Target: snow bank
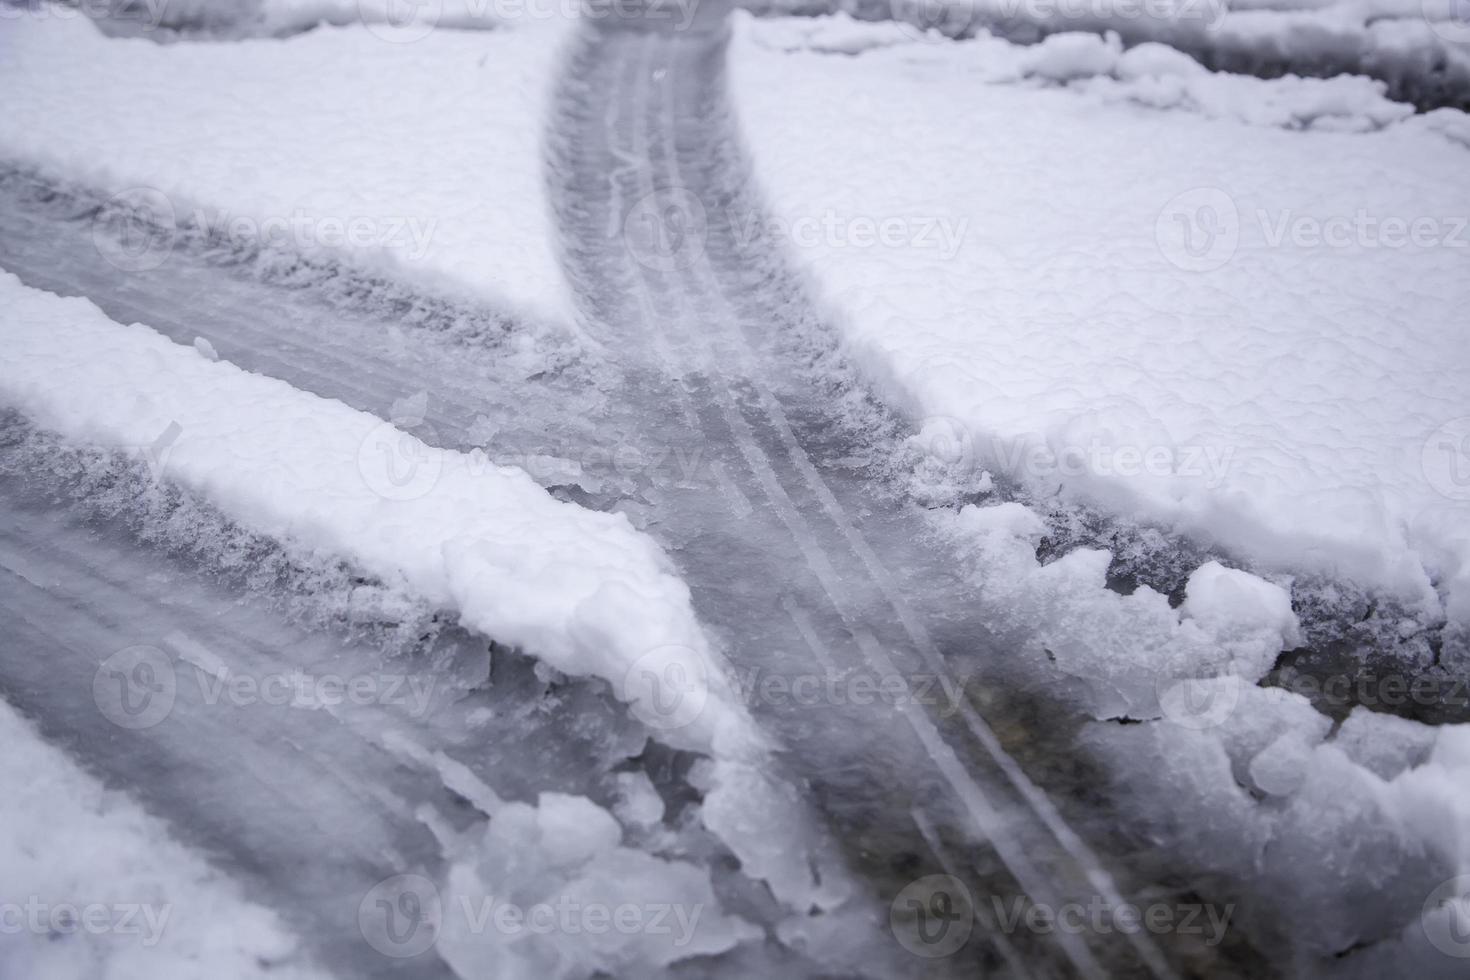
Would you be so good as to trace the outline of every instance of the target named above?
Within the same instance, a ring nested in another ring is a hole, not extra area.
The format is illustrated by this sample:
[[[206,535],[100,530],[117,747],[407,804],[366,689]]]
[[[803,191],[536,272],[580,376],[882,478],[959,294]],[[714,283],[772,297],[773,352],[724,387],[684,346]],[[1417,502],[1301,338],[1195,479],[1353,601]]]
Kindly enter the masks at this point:
[[[1126,49],[1116,34],[1068,32],[1051,35],[1026,47],[984,34],[961,43],[963,54],[927,51],[900,25],[889,22],[864,23],[840,14],[829,17],[761,23],[748,37],[758,46],[789,52],[805,50],[824,53],[858,54],[876,49],[900,47],[886,57],[907,66],[929,63],[991,83],[1037,82],[1070,85],[1104,102],[1133,104],[1160,109],[1176,109],[1260,126],[1341,131],[1372,131],[1414,117],[1413,106],[1386,98],[1384,82],[1350,74],[1324,79],[1289,76],[1269,79],[1210,71],[1177,49],[1149,41]],[[1437,109],[1440,129],[1452,129],[1468,118],[1463,112]]]
[[[0,17],[0,83],[12,102],[0,119],[0,158],[33,164],[112,192],[171,228],[200,228],[340,259],[439,289],[483,295],[521,316],[564,324],[571,322],[570,294],[562,281],[544,189],[539,141],[566,19],[528,18],[506,31],[445,31],[384,37],[387,27],[326,28],[287,39],[216,45],[171,44],[104,38],[83,18]]]
[[[157,472],[203,494],[248,528],[355,560],[363,569],[442,608],[458,610],[467,625],[505,643],[520,646],[566,673],[607,678],[640,715],[674,742],[700,748],[738,749],[752,738],[744,714],[711,679],[725,676],[693,616],[689,592],[653,541],[635,531],[623,515],[588,511],[554,499],[520,469],[494,466],[482,456],[435,449],[390,423],[201,355],[196,348],[173,343],[142,325],[116,325],[86,300],[64,299],[22,286],[13,275],[0,274],[0,340],[8,352],[0,371],[0,397],[71,440],[146,449]],[[644,678],[647,671],[680,679],[673,693]],[[671,693],[684,697],[676,713],[667,706]]]
[[[772,50],[762,38],[790,42],[784,26],[741,19],[731,53],[732,91],[754,169],[778,228],[819,228],[778,242],[804,272],[856,363],[924,431],[941,424],[971,467],[1048,494],[1059,488],[1109,511],[1173,527],[1268,571],[1313,571],[1393,593],[1431,622],[1470,610],[1470,496],[1461,483],[1470,407],[1462,381],[1470,367],[1463,331],[1470,235],[1464,148],[1419,125],[1390,125],[1366,135],[1331,132],[1373,122],[1374,106],[1350,97],[1333,119],[1313,118],[1311,133],[1252,128],[1233,120],[1112,105],[1118,87],[1158,79],[1215,89],[1219,77],[1193,73],[1157,50],[1117,55],[1118,78],[1084,80],[1063,88],[983,82],[1022,80],[1027,58],[1050,64],[1046,48],[1022,50],[1007,62],[993,38],[946,45],[889,44],[850,58]],[[1053,40],[1067,52],[1107,43]]]
[[[1358,708],[1336,733],[1300,696],[1222,678],[1205,683],[1207,693],[1194,703],[1209,704],[1213,725],[1201,726],[1199,715],[1136,726],[1097,724],[1084,738],[1084,745],[1107,766],[1128,818],[1178,874],[1215,881],[1215,888],[1248,896],[1238,923],[1296,976],[1375,977],[1401,974],[1413,964],[1416,977],[1463,977],[1466,929],[1470,927],[1470,855],[1465,844],[1469,824],[1470,726],[1431,728]]]
[[[977,583],[987,624],[1020,641],[1014,670],[1105,719],[1085,730],[1081,748],[1107,772],[1122,821],[1180,880],[1208,882],[1204,893],[1217,904],[1243,897],[1236,920],[1267,957],[1294,976],[1376,977],[1397,959],[1412,960],[1433,977],[1462,976],[1463,960],[1453,949],[1470,925],[1470,906],[1453,902],[1470,893],[1470,835],[1470,725],[1434,728],[1359,707],[1337,728],[1300,693],[1257,685],[1278,650],[1295,642],[1295,622],[1284,589],[1246,573],[1207,563],[1193,574],[1178,610],[1145,586],[1125,597],[1102,587],[1107,554],[1080,550],[1042,567],[1033,553],[1043,523],[1025,507],[1009,502],[934,518],[960,547],[964,571]]]
[[[748,0],[743,6],[766,13],[849,13],[867,20],[893,18],[909,36],[936,39],[991,33],[1026,44],[1059,32],[1114,33],[1129,47],[1152,42],[1173,47],[1214,68],[1269,77],[1289,73],[1323,76],[1358,73],[1384,81],[1397,98],[1427,106],[1470,106],[1470,24],[1455,0],[1157,0],[898,0]]]
[[[174,840],[165,827],[124,796],[109,791],[57,749],[45,743],[28,722],[0,700],[0,735],[7,749],[0,756],[0,892],[0,905],[7,913],[0,934],[0,975],[65,980],[188,980],[202,976],[299,980],[319,975],[302,963],[297,942],[273,913],[244,899],[238,888],[210,868],[200,856]]]

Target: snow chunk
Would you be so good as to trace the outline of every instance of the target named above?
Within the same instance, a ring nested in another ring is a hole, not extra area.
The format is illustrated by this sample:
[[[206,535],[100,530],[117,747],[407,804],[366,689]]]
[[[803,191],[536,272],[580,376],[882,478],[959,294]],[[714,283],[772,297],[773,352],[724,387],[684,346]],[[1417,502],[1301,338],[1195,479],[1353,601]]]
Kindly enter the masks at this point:
[[[1058,82],[1066,82],[1074,79],[1106,74],[1112,71],[1122,51],[1121,43],[1117,35],[1111,33],[1104,38],[1092,33],[1065,32],[1051,35],[1023,54],[1021,63],[1026,74]]]
[[[1148,42],[1131,48],[1121,54],[1114,68],[1114,73],[1119,79],[1130,80],[1146,77],[1184,76],[1206,74],[1207,70],[1193,58],[1176,49],[1160,43]]]
[[[1257,681],[1268,672],[1281,650],[1300,643],[1300,632],[1287,590],[1244,571],[1227,568],[1212,560],[1194,571],[1188,580],[1182,612],[1198,626],[1212,634],[1215,640],[1228,648],[1239,665],[1241,675]]]
[[[651,828],[663,820],[665,805],[648,775],[641,771],[619,773],[616,778],[618,798],[613,810],[623,825],[639,828]]]
[[[612,815],[585,798],[543,792],[536,805],[509,803],[498,811],[480,841],[450,868],[441,902],[442,929],[436,946],[440,956],[462,977],[493,977],[508,980],[566,980],[600,974],[619,976],[649,975],[683,959],[725,952],[741,942],[762,938],[761,930],[739,918],[723,913],[706,870],[690,863],[663,859],[621,845],[621,832]]]
[[[1223,676],[1255,682],[1269,670],[1284,645],[1296,641],[1297,623],[1284,590],[1254,576],[1211,563],[1196,570],[1187,586],[1189,597],[1180,609],[1172,609],[1166,597],[1145,586],[1125,597],[1105,588],[1111,554],[1099,549],[1077,549],[1043,566],[1035,557],[1035,544],[1045,527],[1039,516],[1017,503],[986,507],[966,506],[955,517],[935,519],[954,539],[981,591],[982,608],[993,629],[1019,633],[1031,654],[1080,685],[1084,707],[1098,717],[1159,718],[1162,714],[1178,718],[1181,697],[1201,693],[1192,688],[1181,693],[1178,683]],[[1196,720],[1201,725],[1217,725],[1221,719],[1207,713]]]

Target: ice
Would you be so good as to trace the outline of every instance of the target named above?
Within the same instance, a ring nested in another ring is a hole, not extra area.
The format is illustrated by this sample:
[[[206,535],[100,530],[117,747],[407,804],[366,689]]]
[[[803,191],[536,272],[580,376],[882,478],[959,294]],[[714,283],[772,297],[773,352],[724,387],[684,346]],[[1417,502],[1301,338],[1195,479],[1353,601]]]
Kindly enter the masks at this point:
[[[643,976],[684,959],[723,952],[744,941],[760,939],[763,932],[748,922],[723,912],[711,885],[708,870],[686,862],[663,859],[621,845],[621,830],[613,815],[585,798],[542,792],[536,804],[508,803],[497,813],[480,840],[468,843],[465,856],[452,866],[440,896],[442,931],[436,948],[461,977],[547,980],[595,975]]]
[[[302,979],[319,976],[300,951],[299,941],[273,913],[245,898],[240,888],[210,867],[202,856],[175,841],[168,828],[124,795],[107,790],[59,749],[44,742],[29,722],[0,700],[0,730],[6,746],[0,766],[5,792],[0,795],[0,901],[13,906],[0,933],[0,975],[58,980],[191,980],[200,976]]]
[[[0,82],[15,104],[0,119],[0,145],[13,163],[30,163],[112,194],[171,231],[202,231],[259,245],[280,245],[293,255],[330,256],[434,290],[485,297],[525,319],[569,327],[574,315],[557,260],[537,136],[548,109],[558,53],[570,19],[527,14],[504,32],[440,30],[386,39],[364,25],[313,31],[283,40],[201,45],[109,40],[78,17],[0,17]],[[195,1],[177,10],[186,21],[196,9],[225,7]],[[356,2],[337,4],[353,23],[359,20]],[[454,11],[436,3],[421,12],[450,18]],[[152,261],[146,251],[122,261]]]

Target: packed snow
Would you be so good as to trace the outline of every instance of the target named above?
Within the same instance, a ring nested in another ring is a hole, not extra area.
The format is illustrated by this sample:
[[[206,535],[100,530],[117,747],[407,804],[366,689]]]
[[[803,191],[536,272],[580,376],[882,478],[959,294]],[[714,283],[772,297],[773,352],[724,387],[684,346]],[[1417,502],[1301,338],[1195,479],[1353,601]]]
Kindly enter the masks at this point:
[[[633,529],[624,515],[590,511],[556,500],[519,468],[497,466],[480,454],[463,454],[428,446],[410,431],[422,418],[421,406],[403,405],[396,425],[202,355],[195,347],[173,343],[145,326],[114,324],[87,300],[62,298],[29,288],[7,273],[0,276],[0,299],[7,310],[0,331],[8,355],[0,369],[0,397],[46,427],[76,441],[150,452],[156,471],[204,495],[248,528],[350,559],[386,582],[459,614],[467,625],[504,643],[523,647],[564,673],[602,677],[672,741],[736,753],[756,742],[747,720],[716,680],[726,673],[694,617],[688,589],[656,544]],[[678,672],[693,685],[687,707],[674,717],[652,701],[660,692],[642,679],[644,670]]]
[[[1265,572],[1316,572],[1388,592],[1430,621],[1470,619],[1470,497],[1458,481],[1470,408],[1462,382],[1470,365],[1462,324],[1470,290],[1470,192],[1464,183],[1465,149],[1419,118],[1409,119],[1363,80],[1259,82],[1201,73],[1167,54],[1080,35],[1021,50],[989,38],[949,44],[893,43],[841,58],[804,47],[812,23],[739,20],[732,49],[732,96],[757,183],[770,203],[773,236],[837,326],[846,350],[886,398],[912,416],[924,440],[941,440],[972,465],[976,488],[993,478],[1065,494],[1202,539]],[[1278,95],[1277,100],[1236,92],[1242,82]],[[1190,111],[1140,110],[1138,101]]]
[[[0,122],[0,157],[103,189],[169,229],[190,229],[350,262],[431,288],[491,298],[513,314],[566,327],[572,320],[569,293],[561,278],[544,190],[539,140],[562,40],[571,21],[563,17],[525,18],[503,31],[436,31],[419,36],[394,35],[388,26],[327,27],[282,40],[250,40],[229,44],[167,44],[106,38],[86,18],[54,16],[46,5],[35,14],[0,17],[0,82],[10,98]]]
[[[41,736],[29,722],[0,699],[0,732],[7,750],[0,757],[0,871],[0,975],[55,980],[190,980],[201,976],[300,980],[320,976],[299,953],[299,941],[273,913],[247,899],[236,885],[209,866],[202,856],[174,840],[168,828],[123,794],[109,790]]]

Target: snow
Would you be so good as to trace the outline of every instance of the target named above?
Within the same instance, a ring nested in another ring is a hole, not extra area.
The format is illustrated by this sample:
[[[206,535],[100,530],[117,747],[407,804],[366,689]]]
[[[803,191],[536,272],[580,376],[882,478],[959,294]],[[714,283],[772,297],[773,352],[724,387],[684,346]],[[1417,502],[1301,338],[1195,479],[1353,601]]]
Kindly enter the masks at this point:
[[[1314,74],[1355,73],[1384,79],[1409,98],[1433,100],[1462,93],[1470,77],[1470,27],[1458,0],[1169,0],[897,0],[876,4],[853,0],[810,3],[805,0],[746,3],[752,10],[853,12],[866,18],[893,17],[910,37],[932,41],[992,32],[1023,43],[1066,32],[1116,33],[1128,47],[1152,42],[1176,48],[1215,66],[1271,76],[1291,71]]]
[[[1263,81],[1202,73],[1154,49],[1126,54],[1108,39],[1050,38],[1047,47],[1020,49],[989,37],[954,44],[888,43],[847,58],[800,49],[810,25],[738,19],[731,53],[732,97],[757,180],[778,226],[821,217],[834,232],[779,242],[839,331],[846,354],[925,433],[942,426],[977,479],[989,475],[1187,533],[1266,574],[1316,572],[1394,594],[1430,622],[1464,614],[1470,592],[1470,499],[1453,484],[1453,457],[1470,407],[1461,382],[1470,366],[1462,315],[1470,296],[1470,190],[1464,185],[1464,148],[1389,102],[1365,79]],[[1113,58],[1114,75],[1037,86],[1035,74],[1073,76]],[[842,232],[862,220],[908,233],[864,242]],[[1078,556],[1054,574],[1098,577],[1097,560]],[[891,32],[895,26],[832,24],[828,32]],[[1153,82],[1170,85],[1178,97],[1147,97]],[[1138,101],[1188,108],[1190,112],[1141,110]]]
[[[352,262],[433,289],[474,293],[528,319],[567,326],[573,311],[558,265],[543,181],[539,140],[567,17],[525,17],[503,31],[436,31],[395,44],[387,27],[326,27],[283,40],[250,40],[228,44],[155,44],[144,39],[107,39],[83,18],[37,15],[0,18],[0,82],[11,102],[0,120],[0,155],[120,195],[123,202],[143,206],[168,228],[202,228]]]
[[[1297,643],[1297,624],[1285,589],[1247,573],[1208,562],[1190,576],[1183,605],[1174,610],[1166,597],[1143,585],[1128,596],[1104,588],[1110,554],[1097,549],[1078,549],[1044,566],[1036,559],[1035,546],[1045,529],[1040,517],[1018,503],[1005,503],[986,507],[968,506],[941,525],[953,538],[980,591],[983,612],[999,630],[1020,633],[1023,652],[1077,683],[1085,707],[1097,717],[1141,719],[1177,716],[1170,691],[1176,682],[1227,675],[1258,682],[1271,668],[1278,654]]]
[[[8,704],[0,700],[0,734],[7,749],[0,756],[0,882],[0,909],[6,913],[0,931],[0,975],[58,980],[189,980],[200,976],[300,980],[319,975],[303,961],[296,938],[273,913],[254,903],[128,797],[109,790],[50,744]]]
[[[1006,503],[934,517],[968,553],[961,568],[981,590],[980,606],[992,626],[1022,639],[1011,667],[1031,685],[1051,683],[1057,696],[1074,698],[1101,720],[1085,730],[1080,749],[1106,771],[1120,819],[1176,877],[1207,882],[1210,900],[1223,904],[1241,889],[1240,925],[1269,958],[1280,944],[1295,976],[1380,977],[1384,964],[1409,958],[1433,978],[1458,976],[1462,961],[1445,957],[1425,936],[1451,934],[1442,919],[1455,911],[1430,900],[1438,887],[1470,871],[1470,792],[1470,725],[1432,727],[1358,707],[1337,728],[1301,694],[1256,685],[1277,651],[1293,642],[1291,615],[1284,590],[1253,576],[1208,562],[1192,576],[1178,610],[1144,586],[1128,597],[1104,589],[1102,552],[1076,551],[1044,567],[1033,556],[1042,521],[1019,503]],[[1369,947],[1340,962],[1336,955],[1361,943]]]
[[[440,903],[443,930],[436,949],[460,976],[534,980],[586,977],[591,975],[646,976],[680,960],[724,952],[742,941],[762,938],[760,928],[722,911],[707,869],[685,861],[662,858],[622,845],[622,829],[611,813],[584,798],[543,792],[535,805],[511,802],[499,810],[481,837],[462,843],[463,856],[451,867]]]
[[[158,471],[209,498],[228,515],[256,531],[350,559],[389,584],[460,614],[465,624],[503,643],[520,646],[567,674],[600,676],[673,743],[734,752],[755,743],[744,712],[725,698],[726,688],[699,680],[726,675],[694,617],[688,589],[656,544],[633,529],[624,515],[595,512],[555,500],[519,468],[495,466],[483,457],[433,448],[402,428],[171,342],[143,325],[117,325],[84,299],[65,299],[24,287],[12,275],[0,275],[0,336],[8,353],[0,373],[0,397],[70,440],[137,449],[154,445],[160,433],[175,431]],[[696,707],[670,726],[656,699],[669,693],[644,683],[640,669],[654,663],[679,672]]]

